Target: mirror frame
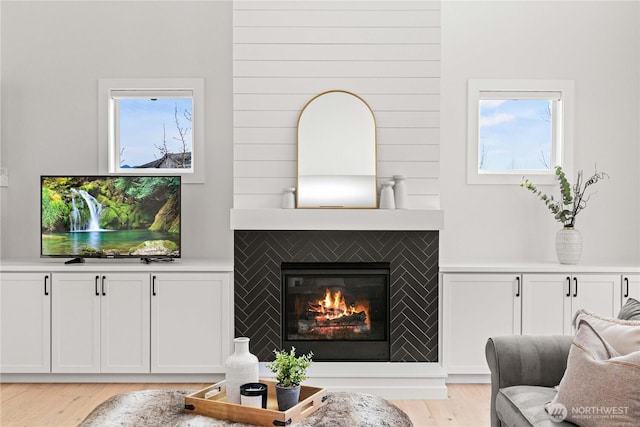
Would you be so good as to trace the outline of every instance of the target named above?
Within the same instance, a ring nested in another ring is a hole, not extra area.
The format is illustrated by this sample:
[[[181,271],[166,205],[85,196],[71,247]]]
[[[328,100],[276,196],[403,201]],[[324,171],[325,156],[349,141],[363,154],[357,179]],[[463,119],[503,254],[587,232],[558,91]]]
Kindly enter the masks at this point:
[[[339,89],[335,89],[322,92],[312,97],[303,107],[298,117],[296,128],[296,192],[295,194],[296,208],[307,209],[377,209],[379,201],[378,186],[378,167],[377,132],[377,124],[375,115],[369,104],[360,96],[350,91]],[[374,130],[373,135],[374,151],[374,192],[375,196],[372,205],[354,206],[300,206],[298,197],[300,180],[300,122],[303,115],[307,108],[313,101],[322,96],[331,93],[342,93],[350,95],[356,98],[366,106],[370,113],[373,121]]]

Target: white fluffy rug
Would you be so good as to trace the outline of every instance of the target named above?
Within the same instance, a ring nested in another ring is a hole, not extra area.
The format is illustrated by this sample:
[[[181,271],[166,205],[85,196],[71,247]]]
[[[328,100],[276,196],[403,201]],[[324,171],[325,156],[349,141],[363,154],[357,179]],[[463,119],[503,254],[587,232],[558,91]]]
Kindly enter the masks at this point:
[[[184,396],[191,393],[191,390],[177,390],[173,391],[157,390],[147,390],[127,393],[113,396],[98,406],[78,426],[80,427],[244,427],[249,425],[215,419],[185,412],[184,407]],[[327,392],[327,404],[308,417],[290,426],[293,427],[412,427],[412,423],[404,412],[386,400],[370,394],[336,393]]]

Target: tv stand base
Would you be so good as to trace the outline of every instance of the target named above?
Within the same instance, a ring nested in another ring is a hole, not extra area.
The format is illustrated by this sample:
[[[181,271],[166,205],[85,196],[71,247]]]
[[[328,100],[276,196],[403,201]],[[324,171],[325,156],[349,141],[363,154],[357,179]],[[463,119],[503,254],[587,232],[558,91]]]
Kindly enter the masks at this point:
[[[174,260],[174,258],[166,258],[148,257],[143,257],[142,259],[141,257],[141,262],[144,262],[145,264],[149,264],[153,262],[173,262]]]
[[[75,257],[75,258],[65,261],[64,265],[65,264],[72,264],[81,263],[85,263],[85,259],[81,257]]]

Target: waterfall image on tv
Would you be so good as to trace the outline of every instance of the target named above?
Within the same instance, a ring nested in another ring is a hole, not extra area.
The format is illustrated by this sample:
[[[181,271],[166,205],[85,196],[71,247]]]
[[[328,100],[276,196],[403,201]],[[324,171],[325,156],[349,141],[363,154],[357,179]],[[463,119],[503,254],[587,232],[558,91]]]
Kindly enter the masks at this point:
[[[154,258],[180,258],[181,181],[179,176],[41,176],[41,257],[115,258],[130,257],[147,259]]]

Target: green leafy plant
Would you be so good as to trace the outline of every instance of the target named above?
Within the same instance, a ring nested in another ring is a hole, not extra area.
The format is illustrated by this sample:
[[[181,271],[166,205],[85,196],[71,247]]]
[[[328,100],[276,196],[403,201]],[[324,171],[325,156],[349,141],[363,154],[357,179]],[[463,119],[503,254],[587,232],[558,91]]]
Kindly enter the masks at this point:
[[[577,214],[585,208],[590,197],[586,192],[587,188],[600,180],[610,177],[604,172],[599,172],[595,170],[594,174],[585,181],[583,178],[583,172],[581,169],[577,174],[577,178],[573,187],[568,181],[564,172],[560,166],[556,166],[555,173],[560,187],[561,197],[558,201],[552,196],[545,194],[526,178],[520,185],[538,196],[552,213],[557,221],[562,223],[564,227],[574,227]]]
[[[275,375],[275,379],[280,386],[287,387],[298,386],[307,378],[306,371],[311,366],[313,353],[310,351],[308,355],[296,356],[295,347],[292,347],[289,352],[282,350],[280,351],[274,350],[275,357],[274,361],[266,364],[266,367],[272,371]]]

